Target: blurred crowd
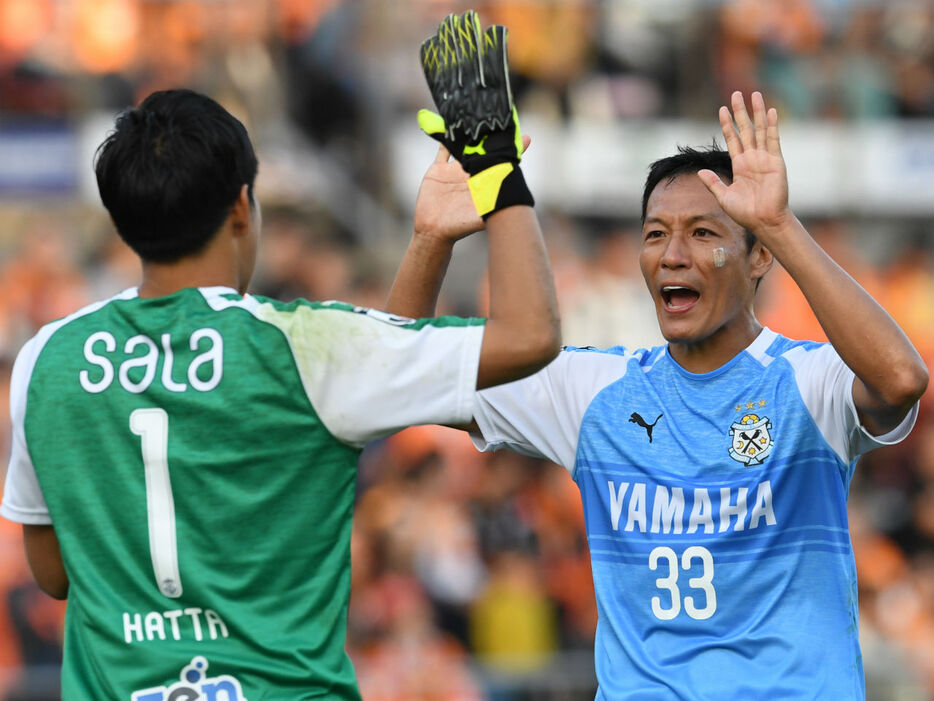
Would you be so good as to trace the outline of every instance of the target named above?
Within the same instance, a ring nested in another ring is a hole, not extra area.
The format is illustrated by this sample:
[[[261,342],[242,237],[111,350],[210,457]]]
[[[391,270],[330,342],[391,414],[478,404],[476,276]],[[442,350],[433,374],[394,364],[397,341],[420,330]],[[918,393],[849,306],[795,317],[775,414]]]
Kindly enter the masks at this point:
[[[0,0],[0,138],[7,124],[73,123],[94,112],[119,110],[154,89],[183,85],[211,93],[246,121],[259,146],[265,227],[254,292],[281,298],[337,299],[381,307],[407,238],[411,203],[395,203],[384,162],[387,123],[428,103],[414,50],[444,14],[469,5],[442,0]],[[568,701],[594,698],[592,647],[596,614],[579,493],[562,467],[510,453],[479,454],[458,431],[420,426],[369,446],[362,454],[354,535],[349,645],[366,701],[439,700]],[[521,112],[562,119],[709,118],[733,89],[763,89],[787,120],[917,119],[934,117],[934,4],[922,2],[603,0],[477,0],[482,19],[510,27],[510,58]],[[861,625],[869,698],[886,701],[934,698],[934,394],[927,392],[916,429],[906,443],[870,453],[858,465],[850,496],[851,529],[859,573]],[[5,191],[0,182],[0,478],[9,452],[8,378],[16,350],[39,326],[138,282],[138,262],[116,236],[102,208],[73,191],[49,195]],[[637,267],[638,224],[559,211],[544,201],[538,206],[557,281],[565,342],[570,344],[648,346],[661,342],[653,309]],[[806,222],[819,243],[888,309],[934,368],[934,221],[825,217]],[[18,526],[0,519],[0,700],[55,699],[64,605],[38,592],[27,573]],[[384,211],[397,230],[377,247],[348,225],[340,207],[355,209],[360,199],[325,203],[263,168],[264,154],[280,145],[282,132],[301,134],[299,142],[340,171],[358,195]],[[825,337],[788,275],[775,268],[758,291],[760,321],[787,336],[821,340]],[[482,315],[486,303],[481,261],[469,239],[442,296],[441,312]]]
[[[414,51],[445,13],[475,7],[486,21],[507,24],[510,32],[510,61],[515,95],[526,113],[565,119],[708,118],[733,90],[763,89],[784,118],[845,120],[934,118],[934,7],[926,0],[842,2],[835,0],[593,0],[365,0],[0,0],[0,108],[6,120],[71,120],[91,110],[118,110],[160,87],[183,85],[211,93],[245,120],[261,144],[279,133],[284,121],[338,157],[364,187],[378,195],[386,192],[380,156],[385,153],[385,126],[392,115],[411,113],[427,99]]]

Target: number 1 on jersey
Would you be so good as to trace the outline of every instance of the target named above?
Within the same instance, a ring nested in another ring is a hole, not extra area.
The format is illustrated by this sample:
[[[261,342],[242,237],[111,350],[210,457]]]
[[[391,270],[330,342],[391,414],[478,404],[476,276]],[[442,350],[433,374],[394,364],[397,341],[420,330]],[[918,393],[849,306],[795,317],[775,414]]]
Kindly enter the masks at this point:
[[[148,524],[151,558],[156,582],[161,593],[170,598],[178,598],[182,593],[178,561],[174,500],[171,488],[167,456],[168,448],[168,415],[162,408],[141,408],[133,411],[129,418],[130,431],[141,437],[141,447],[145,472]]]

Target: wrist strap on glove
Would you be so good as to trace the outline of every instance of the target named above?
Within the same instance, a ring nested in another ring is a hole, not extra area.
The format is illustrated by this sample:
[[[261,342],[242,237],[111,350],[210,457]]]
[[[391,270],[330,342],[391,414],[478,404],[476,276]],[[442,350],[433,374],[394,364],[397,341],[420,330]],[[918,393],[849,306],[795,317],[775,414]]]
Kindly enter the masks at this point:
[[[517,164],[506,162],[489,167],[470,177],[468,181],[468,186],[478,214],[486,220],[490,214],[507,207],[518,205],[534,206],[534,200],[521,171]]]

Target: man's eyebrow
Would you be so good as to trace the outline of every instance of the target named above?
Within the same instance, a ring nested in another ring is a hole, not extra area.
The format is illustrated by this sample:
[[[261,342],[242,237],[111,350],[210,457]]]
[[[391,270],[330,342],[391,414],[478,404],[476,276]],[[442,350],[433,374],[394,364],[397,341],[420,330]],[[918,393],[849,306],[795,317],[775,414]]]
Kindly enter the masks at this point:
[[[699,221],[711,221],[719,223],[723,223],[722,215],[714,212],[709,212],[688,217],[685,222],[689,224],[695,223]],[[666,220],[657,216],[648,216],[644,222],[645,224],[654,223],[666,223]]]

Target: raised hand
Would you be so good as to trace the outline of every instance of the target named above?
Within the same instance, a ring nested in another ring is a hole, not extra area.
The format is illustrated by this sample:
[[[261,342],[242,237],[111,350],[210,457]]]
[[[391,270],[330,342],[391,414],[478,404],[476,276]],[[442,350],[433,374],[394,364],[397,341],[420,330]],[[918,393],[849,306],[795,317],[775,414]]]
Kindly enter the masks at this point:
[[[732,161],[733,175],[732,183],[727,185],[711,170],[700,170],[698,175],[717,200],[725,212],[735,221],[759,236],[781,229],[793,216],[788,206],[788,180],[779,140],[777,111],[773,108],[767,110],[761,93],[753,92],[751,96],[753,115],[750,120],[742,93],[738,91],[731,96],[732,110],[723,105],[719,111],[719,118],[726,145]]]
[[[438,113],[423,109],[418,112],[418,122],[423,131],[442,143],[469,175],[468,186],[477,212],[485,219],[498,210],[517,205],[531,206],[535,203],[518,166],[523,152],[520,127],[509,80],[507,49],[508,32],[504,26],[493,25],[483,33],[477,12],[469,10],[461,15],[451,14],[442,21],[437,33],[423,42],[420,53],[423,70]]]
[[[484,222],[477,212],[468,187],[468,176],[458,161],[451,159],[450,153],[445,146],[441,144],[435,159],[426,172],[421,182],[416,200],[414,214],[414,230],[416,236],[430,236],[448,241],[452,244],[456,241],[484,228]]]
[[[477,213],[468,185],[468,175],[457,160],[453,160],[446,146],[441,145],[435,159],[426,172],[421,182],[415,204],[414,219],[415,236],[430,236],[448,241],[452,244],[458,240],[484,228],[486,224]],[[529,136],[522,135],[523,153],[528,147],[531,140]]]

